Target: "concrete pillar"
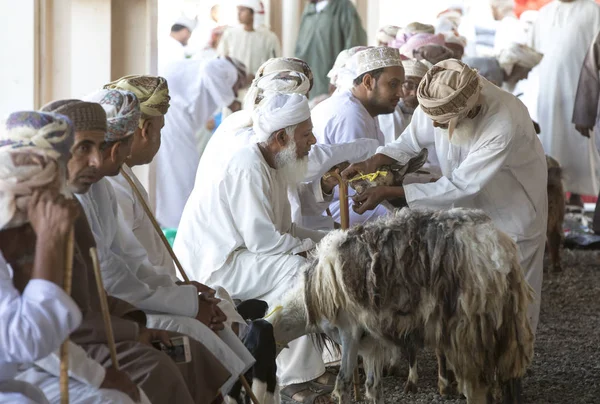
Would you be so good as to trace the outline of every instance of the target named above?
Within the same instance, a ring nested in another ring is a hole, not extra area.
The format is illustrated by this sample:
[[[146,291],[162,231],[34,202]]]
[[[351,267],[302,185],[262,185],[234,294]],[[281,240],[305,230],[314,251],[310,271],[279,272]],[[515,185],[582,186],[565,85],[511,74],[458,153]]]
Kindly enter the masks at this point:
[[[295,47],[300,26],[302,12],[305,4],[303,0],[283,0],[281,12],[282,30],[281,38],[282,40],[282,50],[283,56],[290,57],[294,56]]]

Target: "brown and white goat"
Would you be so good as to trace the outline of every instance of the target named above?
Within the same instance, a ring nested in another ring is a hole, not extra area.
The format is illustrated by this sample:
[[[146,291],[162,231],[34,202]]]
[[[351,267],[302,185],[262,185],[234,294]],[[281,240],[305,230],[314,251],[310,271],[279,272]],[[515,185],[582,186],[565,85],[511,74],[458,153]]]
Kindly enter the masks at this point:
[[[297,291],[289,296],[273,325],[276,339],[280,341],[291,337],[289,319],[306,320],[306,330],[334,332],[342,346],[342,364],[334,393],[342,404],[347,401],[359,350],[363,351],[366,366],[373,375],[372,381],[367,376],[367,396],[375,403],[382,403],[378,373],[391,346],[396,345],[408,335],[421,333],[425,344],[443,354],[448,367],[456,376],[459,391],[465,395],[469,404],[486,402],[496,382],[505,389],[505,403],[519,403],[519,381],[529,365],[533,352],[533,336],[527,316],[527,308],[533,298],[533,291],[526,281],[519,263],[517,247],[509,237],[495,228],[489,217],[480,211],[457,209],[440,212],[425,210],[403,209],[395,214],[349,230],[332,232],[321,241],[311,263],[306,270],[301,295]]]

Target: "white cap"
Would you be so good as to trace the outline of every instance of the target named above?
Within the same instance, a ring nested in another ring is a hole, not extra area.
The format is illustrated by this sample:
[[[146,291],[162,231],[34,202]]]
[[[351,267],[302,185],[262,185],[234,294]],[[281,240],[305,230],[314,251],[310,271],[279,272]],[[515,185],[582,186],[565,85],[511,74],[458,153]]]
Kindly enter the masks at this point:
[[[258,0],[239,0],[236,2],[236,6],[241,7],[239,6],[244,7],[252,9],[255,13],[259,13],[262,9],[261,2]]]
[[[381,68],[397,66],[402,66],[402,62],[399,50],[391,47],[373,47],[358,53],[354,56],[356,64],[355,78],[357,78],[364,74]]]
[[[174,23],[174,24],[181,25],[187,28],[191,31],[192,31],[196,28],[197,24],[197,18],[192,19],[184,15],[181,15]]]
[[[411,76],[420,78],[424,77],[429,69],[426,65],[421,62],[414,59],[404,60],[402,62],[405,72],[405,76]]]

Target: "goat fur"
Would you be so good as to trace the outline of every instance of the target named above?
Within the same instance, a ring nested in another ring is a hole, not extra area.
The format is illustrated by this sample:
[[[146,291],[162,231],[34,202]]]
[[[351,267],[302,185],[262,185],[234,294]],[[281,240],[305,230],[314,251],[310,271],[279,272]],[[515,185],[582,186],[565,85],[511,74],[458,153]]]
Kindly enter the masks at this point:
[[[496,380],[501,384],[522,377],[531,361],[533,352],[533,336],[527,315],[527,308],[533,298],[533,291],[524,278],[515,243],[505,234],[495,228],[490,218],[481,211],[461,209],[439,212],[407,208],[372,223],[354,227],[348,231],[334,231],[322,240],[305,272],[304,301],[308,329],[322,329],[324,325],[341,330],[343,357],[349,357],[346,372],[340,372],[335,392],[343,403],[351,371],[355,366],[359,340],[366,335],[383,344],[381,350],[414,332],[422,332],[424,343],[445,354],[448,365],[455,373],[460,391],[467,396],[468,403],[484,402]],[[348,353],[345,345],[353,346]],[[373,366],[381,366],[380,361]]]

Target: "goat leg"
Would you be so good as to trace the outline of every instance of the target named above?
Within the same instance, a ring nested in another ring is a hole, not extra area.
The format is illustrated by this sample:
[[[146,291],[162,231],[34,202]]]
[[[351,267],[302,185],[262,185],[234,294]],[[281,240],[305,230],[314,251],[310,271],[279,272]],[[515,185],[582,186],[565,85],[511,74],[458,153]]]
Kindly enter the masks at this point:
[[[550,258],[552,266],[553,272],[561,272],[562,270],[560,255],[560,250],[562,242],[562,237],[561,235],[562,229],[552,229],[549,233],[547,243],[549,251]]]
[[[405,385],[404,389],[404,393],[409,394],[409,393],[416,394],[418,391],[417,382],[418,384],[417,356],[416,348],[410,341],[406,341],[406,343],[403,348],[404,354],[409,364],[409,371],[408,378]]]
[[[353,380],[353,376],[354,370],[357,366],[359,345],[358,338],[356,338],[351,333],[340,330],[340,337],[342,344],[342,359],[340,369],[336,381],[335,389],[332,393],[333,397],[337,398],[340,404],[344,404],[350,402],[350,393]]]
[[[522,382],[521,378],[514,378],[516,379],[511,379],[503,383],[503,404],[523,404],[522,389]]]
[[[366,380],[365,385],[366,391],[366,395],[370,403],[375,404],[384,404],[382,387],[380,383],[382,376],[383,363],[381,353],[377,352],[370,352],[364,359],[364,363],[366,375]]]
[[[448,369],[448,365],[446,357],[442,350],[438,348],[436,351],[436,353],[438,364],[438,384],[439,392],[442,397],[446,399],[452,395],[458,394],[458,390],[455,376],[454,372],[450,369]]]

